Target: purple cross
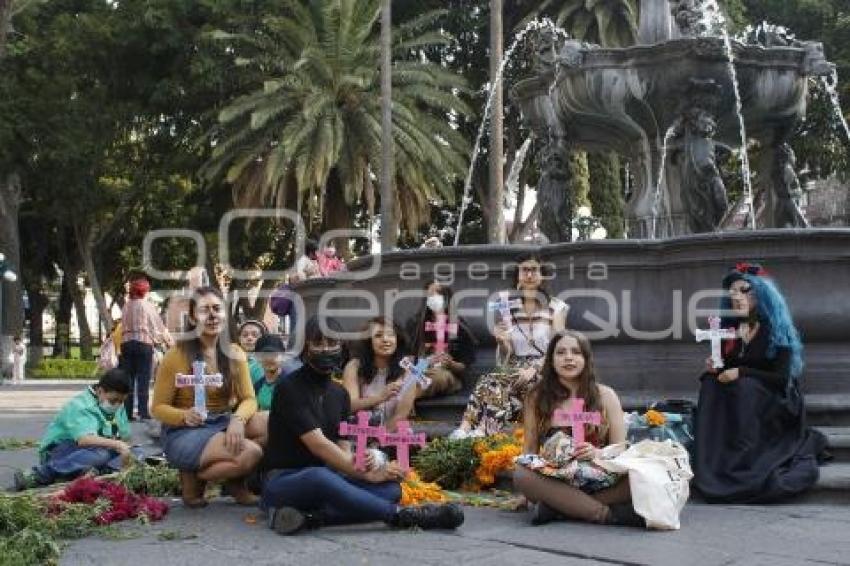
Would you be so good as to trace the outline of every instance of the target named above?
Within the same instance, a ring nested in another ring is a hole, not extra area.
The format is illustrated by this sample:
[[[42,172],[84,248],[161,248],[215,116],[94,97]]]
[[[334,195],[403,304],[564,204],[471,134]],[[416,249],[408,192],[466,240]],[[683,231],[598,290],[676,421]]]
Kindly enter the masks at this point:
[[[381,446],[396,446],[397,458],[399,466],[404,472],[410,470],[409,457],[409,446],[416,445],[423,447],[426,445],[427,437],[425,433],[414,433],[410,427],[409,422],[405,420],[397,421],[397,432],[393,433],[389,433],[385,432],[380,439]]]
[[[447,351],[448,347],[446,340],[446,331],[456,335],[459,326],[455,323],[448,322],[447,317],[445,313],[440,313],[436,315],[436,322],[425,322],[425,331],[432,331],[436,333],[436,342],[434,346],[434,351],[438,353],[442,353]]]
[[[697,342],[710,340],[711,344],[711,354],[712,364],[715,369],[724,367],[721,349],[721,341],[724,339],[733,339],[737,337],[737,333],[732,329],[724,329],[720,328],[721,320],[718,316],[708,316],[709,330],[697,330],[695,334]]]
[[[223,387],[223,376],[221,373],[209,374],[204,374],[205,366],[205,362],[201,360],[196,360],[192,365],[193,374],[185,374],[177,373],[175,376],[175,384],[177,388],[194,387],[194,407],[204,420],[207,416],[206,399],[206,394],[205,387]]]
[[[584,399],[578,398],[571,398],[569,409],[556,409],[553,414],[552,423],[555,426],[571,428],[575,445],[577,446],[585,442],[585,433],[584,424],[590,424],[601,425],[601,414],[596,411],[584,412]]]
[[[356,437],[355,462],[355,469],[361,471],[365,471],[366,467],[365,462],[365,452],[369,438],[377,438],[380,442],[387,430],[382,426],[375,427],[369,425],[369,412],[360,410],[357,414],[357,424],[352,424],[345,422],[340,423],[339,432],[341,436],[351,436]]]

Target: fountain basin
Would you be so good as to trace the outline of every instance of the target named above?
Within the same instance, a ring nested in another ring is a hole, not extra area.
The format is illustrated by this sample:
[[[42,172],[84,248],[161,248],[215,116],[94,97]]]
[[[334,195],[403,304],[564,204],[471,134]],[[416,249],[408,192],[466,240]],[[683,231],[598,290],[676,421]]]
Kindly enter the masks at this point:
[[[542,193],[546,202],[558,202],[565,174],[563,160],[556,157],[570,148],[615,151],[630,160],[636,184],[627,205],[627,229],[631,238],[666,237],[716,230],[729,205],[716,161],[716,146],[741,147],[741,134],[731,70],[722,37],[689,37],[619,49],[609,49],[550,36],[543,39],[532,68],[533,76],[517,83],[511,91],[529,128],[549,146]],[[790,46],[766,47],[731,43],[748,140],[756,139],[767,152],[756,168],[760,174],[759,197],[763,200],[761,227],[801,227],[806,224],[791,198],[796,186],[793,154],[786,142],[805,113],[809,77],[830,75],[834,66],[825,60],[820,42],[797,42]],[[569,220],[564,213],[554,224]],[[668,148],[674,158],[664,160]],[[655,228],[660,215],[660,229]]]
[[[720,88],[712,109],[717,119],[716,139],[731,146],[740,145],[732,84],[722,38],[688,38],[620,49],[606,49],[563,41],[556,56],[544,58],[546,67],[531,78],[519,81],[511,91],[520,106],[525,120],[533,129],[546,130],[554,117],[560,120],[572,144],[589,149],[614,149],[626,156],[639,157],[641,145],[660,138],[688,106],[691,81],[713,81]],[[828,75],[833,67],[824,60],[820,44],[813,43],[803,47],[760,47],[733,42],[733,46],[745,120],[750,137],[768,139],[779,128],[790,127],[805,115],[808,77]]]
[[[692,329],[692,315],[701,329],[706,327],[705,317],[716,310],[720,281],[729,268],[741,260],[761,261],[773,275],[787,299],[806,348],[806,387],[809,392],[850,392],[850,351],[845,343],[850,332],[850,303],[841,282],[850,280],[850,229],[807,229],[693,235],[665,240],[604,240],[541,246],[465,246],[428,250],[406,250],[358,259],[350,264],[353,275],[364,275],[371,266],[373,273],[361,281],[341,278],[314,279],[297,286],[309,314],[318,312],[338,318],[346,329],[356,329],[372,316],[386,313],[403,324],[412,317],[422,302],[421,289],[436,276],[451,283],[463,315],[477,339],[479,370],[493,363],[494,343],[487,324],[494,314],[486,310],[486,302],[511,285],[512,262],[521,251],[536,251],[557,270],[548,285],[551,293],[560,294],[569,305],[568,327],[586,332],[591,338],[606,382],[630,390],[680,391],[697,389],[695,380],[709,351],[706,344],[696,344]]]

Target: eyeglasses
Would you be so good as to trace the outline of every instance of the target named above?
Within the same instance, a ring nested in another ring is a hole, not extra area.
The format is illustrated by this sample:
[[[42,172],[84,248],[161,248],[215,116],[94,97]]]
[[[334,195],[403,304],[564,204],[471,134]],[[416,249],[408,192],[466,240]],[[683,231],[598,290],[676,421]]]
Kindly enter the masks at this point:
[[[212,313],[215,314],[219,314],[223,311],[223,306],[219,304],[214,305],[210,305],[199,307],[197,309],[197,313],[203,315],[207,315]]]

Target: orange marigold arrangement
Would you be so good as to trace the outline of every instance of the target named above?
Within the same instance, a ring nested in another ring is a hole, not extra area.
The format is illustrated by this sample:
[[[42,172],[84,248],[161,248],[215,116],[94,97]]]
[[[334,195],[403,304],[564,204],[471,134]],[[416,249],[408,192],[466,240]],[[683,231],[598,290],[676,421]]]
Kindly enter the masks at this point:
[[[491,438],[479,440],[474,446],[474,450],[481,460],[475,472],[476,488],[485,488],[495,484],[498,472],[512,470],[514,466],[514,459],[521,454],[521,448],[515,436],[497,435]]]
[[[421,480],[418,474],[415,470],[410,470],[401,485],[401,490],[402,494],[400,504],[404,506],[416,505],[428,502],[445,502],[447,498],[442,489],[436,482],[425,482]]]
[[[483,438],[470,438],[460,439],[438,438],[433,440],[414,457],[414,465],[421,478],[429,482],[435,482],[444,489],[451,490],[460,489],[477,491],[495,484],[497,475],[501,472],[514,469],[513,459],[522,452],[522,432],[510,434],[499,434]]]
[[[645,420],[649,426],[663,426],[666,422],[666,418],[664,413],[658,411],[653,409],[648,409],[644,415]]]

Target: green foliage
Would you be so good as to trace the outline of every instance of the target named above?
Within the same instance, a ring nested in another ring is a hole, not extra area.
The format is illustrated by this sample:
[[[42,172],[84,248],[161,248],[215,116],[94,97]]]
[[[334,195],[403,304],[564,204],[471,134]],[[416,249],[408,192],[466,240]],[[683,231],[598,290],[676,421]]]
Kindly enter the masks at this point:
[[[220,126],[207,137],[213,155],[202,171],[205,180],[232,183],[235,202],[252,205],[303,201],[309,217],[339,202],[327,202],[331,185],[341,185],[341,196],[346,205],[374,206],[374,188],[381,164],[379,0],[322,0],[307,6],[298,1],[285,2],[283,9],[264,14],[258,33],[240,34],[226,29],[210,36],[226,44],[253,82],[219,113]],[[455,199],[455,183],[464,175],[468,142],[450,124],[449,115],[467,116],[472,110],[459,95],[467,91],[466,82],[458,75],[421,57],[430,47],[442,45],[448,40],[434,26],[442,14],[425,12],[408,21],[399,22],[394,30],[393,61],[393,135],[395,143],[396,186],[403,227],[411,232],[430,217],[430,201]]]
[[[531,11],[526,19],[546,15],[553,16],[556,24],[564,28],[575,38],[609,47],[627,46],[635,43],[637,31],[638,0],[543,0]]]
[[[421,479],[426,482],[435,482],[445,489],[457,489],[475,477],[475,472],[480,462],[479,458],[474,449],[477,439],[472,438],[457,440],[450,440],[446,438],[438,438],[432,441],[413,458],[413,463]]]
[[[119,473],[115,481],[135,493],[156,497],[167,497],[181,494],[179,475],[176,469],[164,465],[152,466],[140,462],[136,462],[128,468]]]
[[[593,216],[599,219],[606,230],[609,238],[622,238],[624,233],[624,209],[625,205],[618,157],[612,153],[594,153],[588,154],[588,165],[590,177],[589,199],[591,204]]]
[[[97,375],[97,362],[93,361],[85,360],[54,358],[44,358],[30,371],[30,377],[36,379],[95,379]]]
[[[6,438],[0,438],[0,451],[14,450],[18,450],[34,448],[38,446],[38,440],[34,439],[21,439],[8,437]]]
[[[25,566],[36,564],[58,564],[61,549],[57,539],[70,539],[88,536],[96,529],[93,518],[105,510],[109,502],[92,505],[80,504],[64,504],[58,509],[51,510],[46,499],[28,495],[18,496],[0,495],[0,564],[6,565]]]
[[[575,150],[570,152],[568,164],[570,175],[568,190],[572,196],[574,210],[579,207],[589,205],[590,180],[587,153],[583,151]]]
[[[57,541],[47,532],[27,527],[8,536],[0,536],[0,563],[4,566],[31,566],[36,564],[47,566],[58,565],[61,549]]]

